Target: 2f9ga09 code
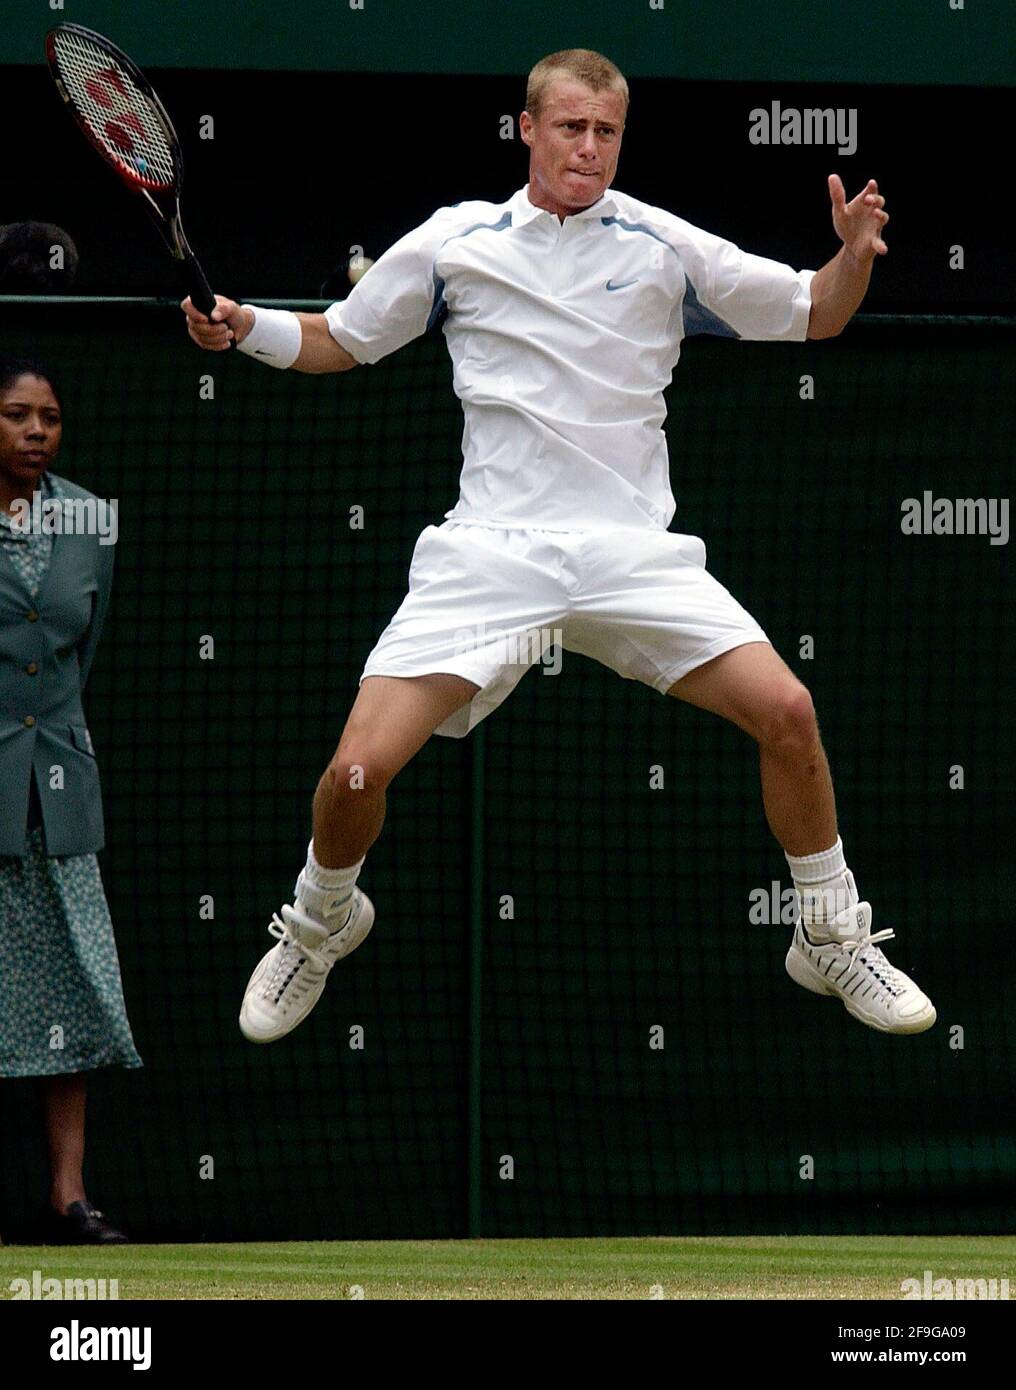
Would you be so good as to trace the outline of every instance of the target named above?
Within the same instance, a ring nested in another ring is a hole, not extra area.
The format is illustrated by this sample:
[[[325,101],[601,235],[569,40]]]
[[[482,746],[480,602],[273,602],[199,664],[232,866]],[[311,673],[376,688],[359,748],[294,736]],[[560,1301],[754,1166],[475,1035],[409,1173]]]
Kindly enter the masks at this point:
[[[950,1327],[920,1326],[903,1327],[888,1325],[884,1327],[853,1328],[841,1326],[838,1330],[839,1338],[849,1338],[868,1341],[884,1338],[888,1340],[904,1338],[911,1339],[919,1338],[958,1339],[965,1337],[966,1331],[964,1326]]]

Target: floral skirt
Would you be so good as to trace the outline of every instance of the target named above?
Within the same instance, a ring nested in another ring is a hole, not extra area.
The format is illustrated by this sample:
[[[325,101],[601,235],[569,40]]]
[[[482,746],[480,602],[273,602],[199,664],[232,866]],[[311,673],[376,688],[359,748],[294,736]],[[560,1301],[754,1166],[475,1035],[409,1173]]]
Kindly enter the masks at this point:
[[[142,1067],[127,1019],[113,929],[95,854],[54,857],[45,855],[42,828],[28,830],[27,856],[0,856],[0,1077],[25,1077],[67,1074],[111,1066]]]

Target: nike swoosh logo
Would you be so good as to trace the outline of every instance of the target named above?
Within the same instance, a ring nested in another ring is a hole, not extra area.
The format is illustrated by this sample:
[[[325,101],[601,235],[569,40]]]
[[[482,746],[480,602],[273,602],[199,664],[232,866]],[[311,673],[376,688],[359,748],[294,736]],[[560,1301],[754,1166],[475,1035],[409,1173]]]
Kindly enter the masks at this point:
[[[608,291],[616,291],[630,286],[639,282],[638,278],[624,282],[614,283],[609,278],[605,286]]]

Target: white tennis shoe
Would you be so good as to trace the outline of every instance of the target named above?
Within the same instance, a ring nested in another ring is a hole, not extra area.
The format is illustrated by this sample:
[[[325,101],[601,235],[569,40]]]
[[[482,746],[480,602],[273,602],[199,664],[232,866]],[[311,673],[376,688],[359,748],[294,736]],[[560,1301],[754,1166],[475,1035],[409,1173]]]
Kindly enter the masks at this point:
[[[361,945],[374,923],[374,906],[360,888],[354,888],[349,918],[341,929],[333,933],[294,906],[284,905],[280,915],[274,915],[268,931],[279,943],[265,954],[255,969],[247,985],[239,1017],[240,1032],[253,1043],[269,1043],[278,1040],[296,1028],[318,1003],[333,965]]]
[[[857,902],[834,917],[824,930],[831,940],[818,942],[810,937],[799,919],[786,960],[786,969],[794,982],[815,993],[839,997],[850,1014],[868,1026],[883,1032],[906,1034],[922,1033],[936,1022],[936,1011],[930,1000],[906,974],[892,966],[877,943],[895,938],[891,928],[871,934],[872,909],[868,902]]]

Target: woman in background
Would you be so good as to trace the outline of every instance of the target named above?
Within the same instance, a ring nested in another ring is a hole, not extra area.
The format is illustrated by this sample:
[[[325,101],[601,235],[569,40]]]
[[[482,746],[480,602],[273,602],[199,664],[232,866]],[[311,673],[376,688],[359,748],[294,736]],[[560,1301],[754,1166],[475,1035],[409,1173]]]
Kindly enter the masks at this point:
[[[24,526],[24,502],[92,498],[92,494],[50,471],[62,439],[61,401],[46,370],[34,361],[0,361],[0,1077],[39,1077],[50,1160],[50,1199],[43,1239],[52,1243],[123,1243],[126,1238],[87,1199],[83,1179],[87,1072],[107,1066],[141,1067],[126,1014],[113,931],[96,856],[105,839],[98,772],[81,700],[109,602],[114,546],[99,544],[101,534],[78,534]]]

